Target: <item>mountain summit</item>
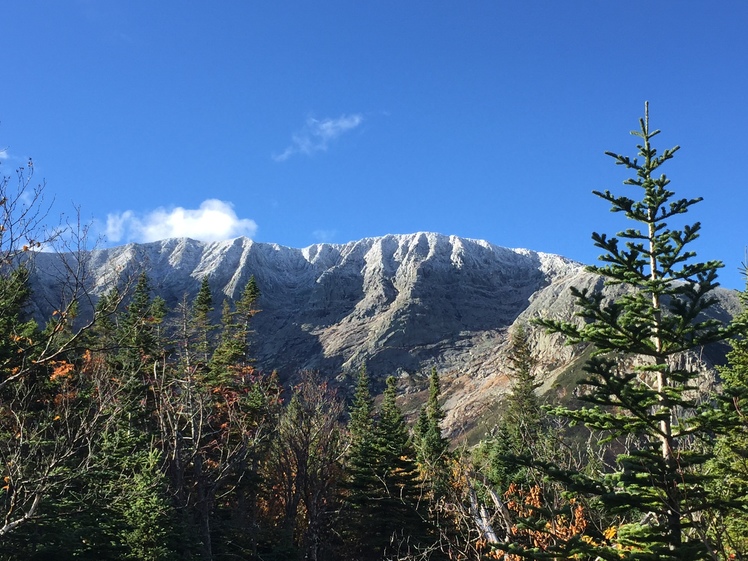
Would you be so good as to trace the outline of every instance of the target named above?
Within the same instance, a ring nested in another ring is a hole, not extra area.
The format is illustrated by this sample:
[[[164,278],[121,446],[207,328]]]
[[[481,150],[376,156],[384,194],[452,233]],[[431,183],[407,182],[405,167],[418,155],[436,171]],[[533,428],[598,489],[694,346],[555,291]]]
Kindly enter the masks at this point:
[[[207,243],[184,238],[91,251],[75,258],[75,265],[94,298],[145,270],[155,290],[172,308],[186,296],[191,300],[207,276],[217,311],[223,299],[236,299],[253,274],[260,289],[259,314],[253,319],[254,335],[252,351],[259,367],[289,377],[300,370],[312,369],[339,380],[365,363],[373,378],[380,379],[395,373],[406,390],[415,391],[433,366],[445,377],[449,426],[456,431],[464,421],[479,417],[508,386],[503,357],[509,327],[539,315],[572,318],[574,303],[568,287],[603,289],[598,278],[586,272],[583,265],[560,256],[521,249],[508,249],[483,241],[430,233],[374,237],[344,244],[316,244],[300,250],[243,238]],[[70,268],[71,255],[37,254],[32,282],[36,312],[46,318],[58,300],[62,274]],[[534,330],[530,336],[539,359],[551,378],[578,356],[578,351]],[[735,298],[724,291],[720,311],[727,317],[736,310]]]

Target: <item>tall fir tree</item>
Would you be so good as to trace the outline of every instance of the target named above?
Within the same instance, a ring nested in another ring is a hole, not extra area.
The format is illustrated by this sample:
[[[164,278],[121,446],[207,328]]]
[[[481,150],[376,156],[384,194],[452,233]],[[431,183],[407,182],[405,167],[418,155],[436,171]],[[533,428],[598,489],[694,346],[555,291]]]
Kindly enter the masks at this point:
[[[33,350],[34,343],[38,326],[34,320],[24,319],[24,311],[31,295],[28,285],[29,272],[26,266],[22,265],[0,276],[0,376],[2,376],[0,383],[4,386],[19,377],[18,373],[23,372],[24,366],[30,363],[30,354]]]
[[[692,444],[695,440],[710,441],[713,431],[692,393],[701,374],[683,365],[678,356],[724,338],[724,326],[702,314],[715,302],[713,295],[720,261],[696,262],[689,245],[699,236],[700,223],[673,229],[667,222],[682,215],[702,199],[677,199],[660,167],[673,157],[678,147],[658,153],[650,142],[660,131],[650,129],[647,106],[638,131],[631,132],[640,139],[638,157],[634,158],[607,152],[617,164],[636,174],[623,183],[641,192],[640,200],[596,190],[594,194],[611,204],[611,211],[622,213],[636,225],[611,237],[596,232],[591,236],[596,246],[604,251],[603,265],[588,268],[603,277],[608,285],[622,285],[628,290],[611,302],[600,292],[572,289],[583,324],[543,320],[538,322],[553,332],[565,334],[569,343],[593,344],[595,351],[585,368],[588,376],[582,383],[583,399],[590,405],[580,409],[556,408],[554,412],[590,428],[605,431],[609,438],[627,438],[635,446],[617,456],[617,470],[596,481],[577,474],[567,474],[572,489],[597,496],[610,514],[628,517],[639,512],[645,522],[623,525],[609,542],[572,540],[556,555],[582,551],[608,559],[701,559],[713,554],[713,548],[699,527],[703,512],[716,506],[701,470],[708,456]]]
[[[213,300],[208,277],[206,275],[202,280],[199,290],[192,304],[191,324],[196,340],[194,347],[195,352],[198,360],[203,366],[208,364],[212,353],[212,332],[215,327],[212,322],[211,317],[213,310]]]
[[[369,523],[382,540],[389,540],[391,551],[400,551],[401,556],[407,549],[414,553],[430,545],[429,532],[425,510],[421,504],[422,492],[416,456],[403,415],[396,402],[397,390],[396,378],[389,376],[386,380],[386,385],[374,433],[374,442],[377,453],[374,468],[381,485],[378,512]]]
[[[160,325],[166,313],[165,304],[162,299],[153,297],[151,283],[147,273],[141,272],[131,298],[125,310],[118,315],[114,336],[117,346],[117,352],[106,353],[106,360],[121,378],[123,385],[123,397],[128,403],[123,407],[128,413],[128,425],[137,426],[139,430],[148,431],[147,424],[152,421],[150,415],[155,405],[151,381],[154,363],[163,359],[164,352],[164,342],[160,335]],[[107,336],[106,323],[102,325],[104,335]]]
[[[531,350],[527,328],[520,323],[511,331],[509,339],[508,362],[508,376],[511,382],[509,391],[502,403],[503,407],[501,415],[490,436],[481,442],[474,452],[474,458],[484,476],[503,493],[513,484],[526,487],[538,483],[538,478],[532,477],[531,470],[528,466],[535,460],[550,460],[552,455],[559,461],[558,452],[551,444],[544,412],[536,391],[541,385],[535,369],[536,361]]]
[[[349,412],[348,430],[350,435],[350,441],[345,460],[345,479],[342,486],[344,506],[340,520],[341,531],[344,541],[348,544],[354,544],[363,529],[370,514],[370,503],[379,483],[372,468],[376,462],[376,453],[373,439],[374,421],[374,401],[371,395],[369,378],[365,365],[359,369],[356,387]]]
[[[714,478],[710,490],[721,497],[724,509],[711,513],[709,531],[709,535],[715,545],[715,549],[721,552],[724,558],[748,559],[748,282],[745,290],[740,295],[743,310],[734,317],[731,324],[734,332],[727,358],[727,364],[719,369],[722,382],[722,391],[717,397],[719,408],[716,414],[719,422],[723,423],[722,435],[717,439],[714,451],[714,458],[708,462],[707,471]],[[743,271],[748,281],[748,270]]]
[[[530,444],[538,438],[542,429],[542,422],[543,412],[536,391],[542,384],[538,378],[535,368],[537,362],[530,346],[529,335],[524,325],[518,324],[510,334],[510,349],[509,353],[511,389],[506,405],[505,420],[516,432],[516,439]]]
[[[349,425],[351,436],[350,452],[346,461],[347,480],[343,486],[345,491],[342,524],[347,554],[358,559],[376,561],[384,558],[388,551],[418,550],[429,543],[429,528],[419,507],[420,489],[417,466],[404,419],[396,403],[396,383],[394,377],[389,377],[378,417],[374,417],[373,401],[371,397],[365,367],[360,372]]]
[[[219,382],[223,382],[234,373],[247,373],[251,371],[249,352],[250,327],[252,318],[259,312],[256,307],[256,302],[260,295],[260,291],[254,276],[251,276],[233,310],[228,300],[224,300],[222,311],[220,340],[211,358],[210,367],[212,377]]]
[[[241,296],[236,305],[237,322],[239,327],[238,333],[242,341],[245,354],[243,358],[242,366],[246,366],[251,362],[250,355],[251,355],[250,348],[252,331],[251,326],[251,320],[260,311],[257,307],[261,292],[257,281],[254,275],[252,275],[243,289]]]
[[[426,403],[422,408],[414,428],[414,440],[417,451],[418,462],[425,482],[430,491],[433,499],[438,501],[447,494],[450,486],[451,472],[449,446],[449,441],[442,433],[442,423],[445,417],[444,411],[440,403],[441,391],[441,386],[436,368],[432,368],[429,380],[429,395]]]

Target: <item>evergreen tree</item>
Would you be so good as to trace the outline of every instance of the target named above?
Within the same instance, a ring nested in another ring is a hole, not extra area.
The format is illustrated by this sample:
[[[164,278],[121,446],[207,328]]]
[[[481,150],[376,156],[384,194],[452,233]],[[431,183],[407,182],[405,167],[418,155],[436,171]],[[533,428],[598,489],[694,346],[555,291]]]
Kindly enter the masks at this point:
[[[512,383],[509,396],[506,401],[505,420],[510,429],[515,431],[515,437],[521,442],[528,444],[537,440],[542,429],[542,421],[543,413],[536,391],[541,385],[535,371],[536,361],[531,350],[527,331],[524,326],[520,324],[511,332],[509,358],[511,371],[509,375]]]
[[[241,296],[233,310],[228,300],[224,300],[222,311],[220,340],[211,358],[210,367],[213,378],[217,381],[224,381],[226,377],[231,375],[231,371],[239,371],[246,370],[251,362],[248,358],[249,346],[250,324],[252,317],[258,313],[256,302],[260,295],[259,288],[253,275],[246,284]]]
[[[98,514],[97,519],[107,519],[106,541],[100,537],[96,548],[89,548],[105,559],[107,543],[117,546],[116,558],[132,560],[164,561],[177,559],[179,530],[176,526],[176,516],[167,488],[165,476],[161,470],[161,453],[150,446],[151,435],[143,434],[136,431],[116,428],[102,436],[99,448],[99,462],[85,478],[85,484],[94,487],[89,494],[97,499],[95,503],[88,505],[88,509]]]
[[[161,327],[167,312],[163,299],[152,296],[151,281],[144,271],[139,276],[127,307],[117,314],[117,309],[121,299],[119,291],[114,290],[102,297],[97,304],[97,323],[85,339],[88,346],[83,363],[96,389],[92,394],[96,400],[94,404],[106,418],[105,428],[99,436],[95,448],[97,460],[79,482],[79,492],[90,497],[88,507],[91,514],[109,521],[101,533],[85,529],[89,555],[107,557],[106,543],[116,548],[118,559],[174,559],[174,541],[166,538],[175,535],[172,504],[167,493],[159,459],[156,412],[159,398],[154,377],[154,366],[165,362],[165,343]]]
[[[258,284],[254,275],[252,275],[243,290],[240,298],[236,305],[237,324],[239,328],[237,333],[243,344],[244,353],[245,353],[243,366],[249,362],[249,356],[250,340],[252,332],[250,327],[252,318],[258,313],[257,304],[261,294]]]
[[[380,482],[380,499],[377,504],[378,513],[369,522],[369,527],[384,541],[389,541],[393,550],[402,552],[407,544],[414,552],[420,547],[429,545],[429,529],[425,520],[425,510],[420,508],[421,489],[415,451],[410,440],[408,430],[402,413],[396,403],[397,384],[393,375],[386,378],[386,386],[374,433],[374,441],[376,452],[375,472]]]
[[[678,147],[658,153],[650,142],[659,132],[650,130],[648,110],[634,134],[640,139],[638,158],[606,153],[636,175],[623,183],[641,191],[639,200],[605,191],[593,193],[610,203],[613,212],[620,212],[637,225],[612,237],[594,232],[592,239],[605,253],[599,258],[606,264],[589,268],[603,277],[607,284],[622,285],[628,289],[623,295],[609,302],[602,293],[573,290],[583,325],[546,320],[539,322],[553,332],[565,334],[570,342],[594,344],[595,354],[585,367],[588,377],[583,383],[583,399],[591,405],[580,409],[556,408],[555,413],[605,432],[612,438],[628,439],[635,446],[617,456],[618,470],[597,481],[577,474],[566,474],[572,489],[597,495],[610,514],[628,517],[639,513],[646,521],[620,527],[614,540],[622,549],[576,540],[568,544],[574,551],[589,550],[590,554],[612,559],[699,559],[714,552],[698,526],[703,512],[716,506],[700,471],[708,456],[692,445],[695,440],[710,441],[712,430],[692,394],[699,373],[679,365],[678,356],[725,337],[721,324],[702,315],[715,301],[711,293],[715,286],[719,261],[694,262],[689,246],[699,235],[699,223],[673,230],[667,222],[685,213],[701,199],[675,199],[666,175],[657,175],[660,167],[673,157]]]
[[[548,433],[548,426],[536,390],[541,384],[535,371],[536,361],[530,348],[527,330],[521,323],[510,332],[509,350],[508,354],[511,385],[509,393],[503,401],[503,408],[501,416],[490,437],[480,443],[475,452],[474,459],[481,467],[483,473],[491,483],[504,493],[511,483],[527,487],[538,483],[538,478],[532,477],[531,470],[527,464],[539,460],[553,460],[560,461],[559,450],[554,446]]]
[[[342,524],[342,533],[347,544],[348,554],[363,560],[381,560],[389,548],[425,546],[428,542],[428,528],[418,506],[420,491],[417,467],[403,416],[396,404],[396,383],[393,377],[388,378],[379,417],[375,419],[366,370],[361,368],[351,413],[349,428],[351,435],[350,451],[346,462],[347,480],[343,485],[345,493]]]
[[[151,283],[147,273],[142,272],[139,276],[131,299],[119,322],[120,333],[119,342],[123,352],[121,357],[125,363],[124,367],[134,372],[138,371],[147,366],[150,359],[157,355],[159,350],[157,336],[156,323],[161,321],[164,317],[155,317],[154,312]]]
[[[208,277],[204,276],[201,282],[200,288],[192,304],[192,315],[191,322],[196,338],[196,342],[194,349],[200,362],[204,365],[209,363],[211,352],[211,333],[214,328],[210,316],[213,310],[213,301],[210,287]]]
[[[123,409],[127,411],[126,418],[117,419],[118,423],[126,422],[129,430],[134,427],[141,431],[148,432],[152,421],[150,416],[155,406],[152,381],[154,363],[162,360],[165,353],[164,344],[160,332],[160,325],[164,319],[166,313],[164,301],[159,298],[153,298],[150,279],[144,271],[139,276],[132,297],[125,310],[119,315],[114,336],[118,346],[117,352],[105,352],[106,360],[123,384]],[[108,324],[104,323],[100,328],[105,330]]]
[[[748,409],[748,284],[747,289],[739,295],[744,309],[732,320],[732,327],[736,334],[731,343],[732,348],[727,355],[727,365],[719,369],[723,384],[722,393],[716,397],[721,407],[717,413],[719,421],[724,424],[723,434],[717,439],[714,451],[714,458],[708,463],[707,470],[713,477],[711,490],[722,499],[723,509],[712,513],[709,535],[718,550],[727,558],[744,559],[748,557],[748,418],[745,413]]]
[[[10,271],[7,275],[0,275],[0,384],[4,386],[17,377],[24,369],[30,358],[29,354],[33,349],[33,344],[37,337],[37,323],[32,320],[24,320],[23,311],[30,297],[30,291],[28,287],[28,269],[22,265]]]
[[[370,392],[369,379],[366,367],[362,366],[358,372],[357,383],[349,414],[348,430],[350,434],[350,443],[346,459],[345,501],[347,508],[341,523],[353,531],[344,528],[343,532],[349,540],[355,539],[359,529],[364,528],[368,507],[373,490],[379,487],[373,467],[376,462],[373,434],[374,424],[374,401]]]
[[[434,501],[447,495],[451,478],[450,467],[449,440],[442,435],[441,423],[446,416],[439,401],[441,394],[441,386],[436,368],[432,368],[430,378],[428,400],[422,408],[414,429],[414,437],[419,465],[424,478],[431,491]]]
[[[369,377],[366,367],[362,366],[359,371],[357,379],[357,383],[350,411],[350,419],[348,427],[351,434],[351,454],[357,454],[356,448],[368,446],[369,442],[368,438],[372,432],[374,424],[374,401],[371,395]]]
[[[224,300],[222,308],[220,339],[211,357],[209,366],[211,382],[217,385],[230,382],[234,371],[238,370],[237,365],[245,358],[246,354],[242,338],[237,335],[238,325],[235,321],[235,314],[228,300]]]

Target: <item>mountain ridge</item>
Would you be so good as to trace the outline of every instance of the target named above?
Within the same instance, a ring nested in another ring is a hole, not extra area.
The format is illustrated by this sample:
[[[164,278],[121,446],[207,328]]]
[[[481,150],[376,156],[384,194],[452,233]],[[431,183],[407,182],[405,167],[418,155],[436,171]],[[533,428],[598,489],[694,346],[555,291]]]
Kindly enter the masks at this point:
[[[148,274],[155,293],[165,299],[170,308],[195,295],[203,278],[208,277],[217,311],[223,299],[236,300],[252,274],[260,287],[259,312],[253,320],[254,335],[251,351],[261,369],[278,371],[287,380],[300,370],[311,369],[342,381],[364,363],[377,383],[390,374],[398,376],[402,392],[417,394],[429,370],[435,366],[444,377],[448,427],[453,431],[479,417],[506,391],[508,384],[506,361],[507,332],[517,323],[527,324],[540,314],[568,320],[574,318],[574,302],[568,287],[602,290],[602,282],[582,264],[555,254],[501,247],[490,242],[426,232],[366,238],[342,244],[315,244],[299,249],[242,238],[206,243],[184,237],[94,250],[80,254],[36,254],[32,279],[36,315],[48,318],[59,296],[60,272],[83,271],[87,292],[93,296],[90,306],[112,286],[125,285],[143,271]],[[533,348],[552,386],[552,380],[579,357],[581,350],[566,346],[558,337],[531,330]],[[718,312],[728,317],[737,310],[737,300],[723,291]]]

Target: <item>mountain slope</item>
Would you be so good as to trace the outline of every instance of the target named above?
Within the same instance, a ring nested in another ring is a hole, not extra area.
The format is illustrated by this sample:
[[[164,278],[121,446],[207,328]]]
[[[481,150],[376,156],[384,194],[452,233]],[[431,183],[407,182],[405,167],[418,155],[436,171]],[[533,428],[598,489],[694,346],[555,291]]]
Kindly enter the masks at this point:
[[[456,433],[489,410],[507,386],[504,350],[509,326],[545,314],[568,319],[574,317],[569,285],[602,288],[599,279],[585,272],[582,265],[559,256],[525,250],[498,247],[487,242],[429,233],[369,238],[345,244],[317,244],[300,250],[241,238],[222,242],[205,243],[185,238],[92,251],[75,260],[72,255],[37,254],[33,280],[35,313],[47,318],[56,304],[67,268],[85,272],[84,280],[94,298],[146,270],[156,291],[172,308],[185,297],[191,299],[206,275],[212,288],[217,311],[223,298],[236,299],[252,274],[261,289],[252,353],[260,367],[289,376],[302,369],[314,369],[341,379],[365,362],[374,380],[396,373],[405,391],[415,393],[432,365],[444,375],[449,427]],[[565,346],[557,339],[534,331],[531,338],[544,368],[553,378],[576,359],[580,350]],[[737,304],[726,291],[719,311],[727,319]]]

